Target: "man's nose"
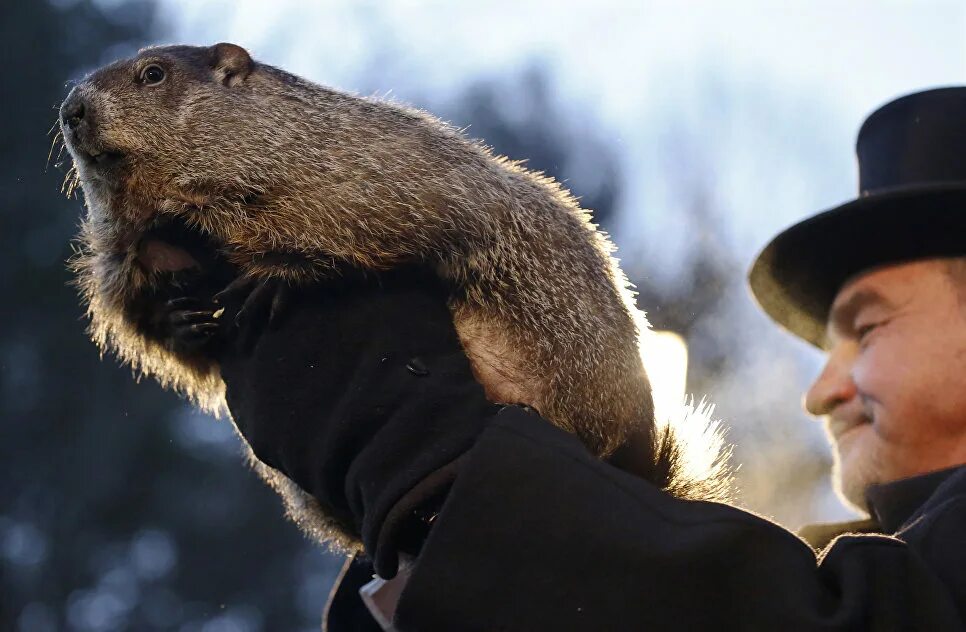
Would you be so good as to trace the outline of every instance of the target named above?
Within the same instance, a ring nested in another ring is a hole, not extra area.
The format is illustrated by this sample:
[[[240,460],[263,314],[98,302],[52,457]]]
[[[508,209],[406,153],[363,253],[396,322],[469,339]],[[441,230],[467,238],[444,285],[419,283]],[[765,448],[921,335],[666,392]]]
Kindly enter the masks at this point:
[[[61,119],[64,125],[71,129],[75,129],[83,122],[88,109],[84,99],[75,87],[65,100],[60,109]]]
[[[857,388],[851,373],[851,364],[842,354],[833,352],[829,356],[823,370],[805,393],[804,404],[806,410],[811,414],[816,416],[827,415],[839,405],[853,399],[857,394]]]

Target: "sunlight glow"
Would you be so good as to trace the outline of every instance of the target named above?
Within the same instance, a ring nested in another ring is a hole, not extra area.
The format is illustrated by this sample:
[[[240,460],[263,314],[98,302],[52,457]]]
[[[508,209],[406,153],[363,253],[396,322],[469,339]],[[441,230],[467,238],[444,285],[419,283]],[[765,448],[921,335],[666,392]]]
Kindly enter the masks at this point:
[[[662,424],[675,415],[685,397],[688,357],[687,344],[681,336],[671,331],[649,331],[642,336],[641,347],[641,355],[652,389],[657,421]]]

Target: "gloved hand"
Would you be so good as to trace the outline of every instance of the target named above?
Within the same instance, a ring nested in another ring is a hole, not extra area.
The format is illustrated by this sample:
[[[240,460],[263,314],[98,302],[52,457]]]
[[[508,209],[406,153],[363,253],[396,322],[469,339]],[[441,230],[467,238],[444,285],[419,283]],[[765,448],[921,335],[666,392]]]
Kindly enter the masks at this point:
[[[397,572],[398,552],[406,533],[418,531],[416,512],[440,501],[454,475],[456,464],[500,407],[487,401],[457,337],[447,303],[450,291],[434,275],[412,268],[382,273],[351,273],[339,281],[284,291],[284,310],[274,315],[271,324],[256,316],[280,307],[280,290],[258,292],[259,299],[246,303],[235,340],[246,342],[227,345],[220,359],[229,408],[238,427],[259,459],[285,474],[321,503],[323,508],[358,534],[379,575],[390,579]]]

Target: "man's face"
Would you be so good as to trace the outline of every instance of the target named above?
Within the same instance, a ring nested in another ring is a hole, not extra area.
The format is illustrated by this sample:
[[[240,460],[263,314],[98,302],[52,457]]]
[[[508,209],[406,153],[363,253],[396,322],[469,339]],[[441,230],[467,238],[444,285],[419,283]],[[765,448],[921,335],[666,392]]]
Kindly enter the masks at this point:
[[[895,265],[866,272],[846,283],[836,296],[828,321],[828,357],[826,366],[805,395],[805,406],[811,414],[824,416],[836,455],[836,482],[842,495],[855,506],[865,508],[865,492],[870,484],[885,482],[966,463],[966,309],[943,260],[933,259]]]

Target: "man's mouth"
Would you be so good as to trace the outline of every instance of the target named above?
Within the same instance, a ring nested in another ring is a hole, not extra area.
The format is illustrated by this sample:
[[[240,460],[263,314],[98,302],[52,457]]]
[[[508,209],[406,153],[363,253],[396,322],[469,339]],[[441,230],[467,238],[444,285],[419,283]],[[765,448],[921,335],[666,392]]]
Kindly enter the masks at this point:
[[[830,433],[837,443],[841,441],[847,436],[851,434],[856,430],[865,426],[873,424],[871,418],[863,416],[858,418],[842,418],[830,417],[828,420],[828,427]]]

